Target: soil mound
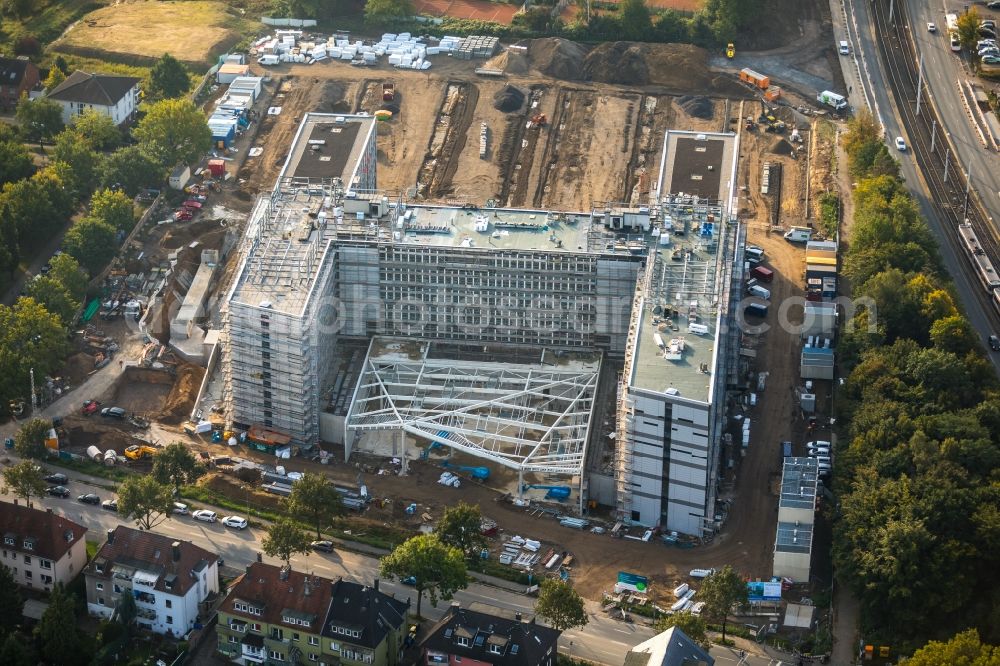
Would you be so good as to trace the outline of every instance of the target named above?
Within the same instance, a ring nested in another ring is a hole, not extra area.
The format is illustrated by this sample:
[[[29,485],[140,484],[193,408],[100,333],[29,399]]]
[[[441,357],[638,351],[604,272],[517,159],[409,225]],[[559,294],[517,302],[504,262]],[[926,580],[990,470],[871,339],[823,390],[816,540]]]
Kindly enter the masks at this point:
[[[192,410],[205,370],[201,367],[189,364],[178,365],[176,378],[164,404],[164,408],[156,418],[166,424],[171,425],[177,425],[187,420]]]
[[[602,43],[589,53],[584,60],[583,65],[584,78],[592,81],[630,85],[644,85],[650,83],[650,74],[644,51],[644,45],[626,42]]]
[[[523,105],[525,98],[525,94],[521,90],[514,86],[508,84],[494,95],[493,102],[494,108],[505,113],[517,112]]]
[[[792,153],[793,149],[792,145],[786,139],[778,139],[771,147],[770,152],[780,155],[788,155]]]
[[[713,118],[714,114],[714,103],[711,99],[701,96],[694,96],[686,95],[681,97],[677,101],[678,105],[683,109],[686,114],[692,117],[708,120]]]
[[[545,75],[562,80],[581,80],[583,76],[583,65],[587,52],[584,47],[574,42],[560,38],[543,38],[531,40],[528,49],[528,56],[533,68]]]

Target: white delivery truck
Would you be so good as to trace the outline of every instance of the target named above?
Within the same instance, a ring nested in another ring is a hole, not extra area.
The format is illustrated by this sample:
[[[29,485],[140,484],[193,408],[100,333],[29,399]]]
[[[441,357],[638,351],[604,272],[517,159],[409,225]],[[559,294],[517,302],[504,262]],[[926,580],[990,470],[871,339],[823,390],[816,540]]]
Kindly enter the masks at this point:
[[[812,238],[812,230],[808,227],[803,227],[793,226],[789,231],[785,232],[784,239],[790,242],[809,242]]]
[[[831,91],[822,91],[817,96],[817,102],[824,105],[829,106],[839,111],[847,108],[847,101],[845,97]]]
[[[266,54],[258,58],[258,63],[263,66],[271,66],[279,64],[280,60],[279,55],[270,54]]]

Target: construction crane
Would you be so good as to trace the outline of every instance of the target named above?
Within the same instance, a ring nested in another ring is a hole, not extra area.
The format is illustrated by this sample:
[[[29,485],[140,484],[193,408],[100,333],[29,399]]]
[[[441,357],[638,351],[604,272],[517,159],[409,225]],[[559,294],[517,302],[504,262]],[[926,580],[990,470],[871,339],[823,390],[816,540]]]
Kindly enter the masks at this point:
[[[442,462],[442,466],[448,469],[452,469],[469,472],[474,479],[486,481],[490,476],[490,471],[487,467],[481,466],[470,466],[456,465],[446,461]]]
[[[545,499],[563,501],[569,497],[572,489],[568,486],[548,485],[526,484],[522,486],[522,492],[532,489],[548,490],[545,496]]]

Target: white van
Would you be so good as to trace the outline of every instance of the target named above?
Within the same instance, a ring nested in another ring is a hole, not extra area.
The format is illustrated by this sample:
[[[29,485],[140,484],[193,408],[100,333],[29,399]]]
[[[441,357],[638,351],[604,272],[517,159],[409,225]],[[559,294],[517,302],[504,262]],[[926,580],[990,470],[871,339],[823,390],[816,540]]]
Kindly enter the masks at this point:
[[[838,50],[840,55],[850,55],[850,49],[849,45],[847,41],[839,41],[839,46]]]
[[[770,296],[770,291],[767,289],[757,284],[749,286],[748,290],[747,290],[750,295],[761,298],[765,300],[769,300]]]
[[[279,56],[271,54],[266,54],[258,58],[258,63],[263,66],[271,66],[279,64],[280,60]]]
[[[765,254],[762,248],[755,246],[751,245],[746,247],[745,252],[745,256],[750,259],[759,262],[763,260]]]

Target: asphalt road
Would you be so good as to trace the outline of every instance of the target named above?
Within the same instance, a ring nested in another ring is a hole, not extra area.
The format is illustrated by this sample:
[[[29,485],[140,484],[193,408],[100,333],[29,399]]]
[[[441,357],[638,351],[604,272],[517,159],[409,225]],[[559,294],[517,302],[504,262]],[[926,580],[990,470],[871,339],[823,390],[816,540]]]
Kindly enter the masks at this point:
[[[994,233],[999,239],[1000,203],[1000,158],[995,151],[985,148],[959,97],[958,82],[972,79],[958,54],[950,50],[945,23],[945,11],[960,13],[965,5],[973,6],[972,2],[954,2],[950,4],[941,0],[895,0],[904,3],[918,52],[924,54],[924,76],[928,91],[933,98],[942,123],[946,125],[952,141],[958,153],[959,161],[967,172],[971,170],[972,186],[979,194],[993,222]],[[986,9],[983,2],[975,2],[975,8],[983,18],[1000,18],[1000,12]],[[936,33],[929,33],[926,29],[927,22],[934,22],[938,28]]]
[[[962,269],[968,261],[962,249],[953,248],[942,231],[942,224],[929,197],[928,190],[911,152],[901,153],[892,146],[893,137],[901,136],[911,143],[900,122],[895,100],[888,88],[885,66],[879,58],[870,10],[870,0],[847,0],[848,16],[853,12],[853,19],[847,20],[851,27],[849,38],[854,58],[867,66],[851,72],[852,67],[845,67],[845,78],[849,77],[865,88],[862,95],[856,89],[850,100],[853,108],[862,108],[868,99],[877,111],[885,127],[887,141],[901,165],[901,172],[938,242],[945,268],[952,277],[970,323],[981,336],[984,344],[989,335],[996,332],[993,313],[983,310],[978,301],[973,295],[983,289],[978,281],[971,281]],[[942,122],[956,128],[955,133],[963,131],[975,132],[957,99],[958,89],[953,76],[950,104],[938,103],[937,108],[942,115]],[[995,191],[1000,191],[1000,173],[997,155],[986,152],[978,141],[978,134],[973,145],[979,149],[968,151],[983,160],[984,166],[981,171],[984,179],[999,181]],[[924,60],[928,79],[931,79],[930,70],[959,66],[943,40],[940,46],[946,50],[933,56],[927,50]],[[988,358],[1000,373],[1000,354],[989,352]],[[940,26],[944,20],[943,12],[933,19]],[[921,13],[910,13],[910,20],[916,23]],[[973,181],[975,184],[977,167],[973,166]],[[915,6],[917,0],[908,0]],[[992,170],[984,167],[992,164]]]
[[[623,663],[626,654],[631,647],[656,635],[651,627],[638,623],[629,623],[610,618],[596,603],[586,602],[590,622],[581,630],[570,630],[562,634],[559,648],[561,652],[598,663],[616,666]],[[264,531],[257,529],[234,530],[221,525],[199,522],[187,516],[175,515],[154,528],[155,532],[179,539],[188,540],[219,554],[224,560],[227,568],[241,570],[257,558]],[[87,527],[89,540],[103,542],[107,531],[121,524],[131,524],[117,514],[75,501],[77,495],[95,491],[103,501],[114,494],[102,488],[113,482],[60,469],[70,477],[71,499],[47,497],[32,501],[38,508],[48,508]],[[292,557],[292,567],[332,579],[339,577],[369,584],[377,575],[378,561],[376,557],[342,549],[330,554],[314,553]],[[456,594],[454,599],[465,606],[475,601],[529,615],[533,614],[534,599],[520,593],[484,584],[474,583]],[[735,648],[712,647],[711,653],[720,665],[776,666],[795,662],[772,650],[774,656],[767,655],[764,647],[745,641]],[[381,590],[416,603],[413,588],[386,580],[380,582]],[[425,597],[422,612],[425,617],[435,620],[444,614],[449,602],[441,602],[435,609]],[[262,555],[264,562],[280,565],[282,561]],[[3,501],[14,501],[11,495],[0,496]],[[748,654],[740,656],[741,647]]]

